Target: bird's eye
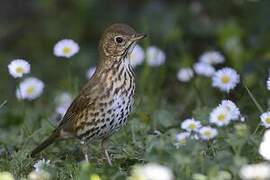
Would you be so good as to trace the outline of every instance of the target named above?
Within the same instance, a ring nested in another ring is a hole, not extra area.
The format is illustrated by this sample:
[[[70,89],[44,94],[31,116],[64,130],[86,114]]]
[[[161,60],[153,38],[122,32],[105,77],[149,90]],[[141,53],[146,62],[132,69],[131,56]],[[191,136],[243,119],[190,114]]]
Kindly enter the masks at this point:
[[[115,37],[115,42],[119,44],[121,44],[123,42],[123,38],[119,36]]]

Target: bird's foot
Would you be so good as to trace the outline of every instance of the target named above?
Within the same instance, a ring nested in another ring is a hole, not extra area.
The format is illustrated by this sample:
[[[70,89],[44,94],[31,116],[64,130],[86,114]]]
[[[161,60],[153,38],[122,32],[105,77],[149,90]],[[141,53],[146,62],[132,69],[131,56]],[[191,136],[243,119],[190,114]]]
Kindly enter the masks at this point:
[[[105,142],[107,141],[107,137],[106,139],[103,139],[101,143],[103,151],[104,151],[107,161],[110,166],[112,166],[112,162],[109,154],[105,146]]]
[[[85,160],[88,164],[89,162],[89,160],[87,152],[85,155],[84,153]]]
[[[112,166],[112,162],[110,158],[110,156],[107,150],[105,148],[104,151],[107,161],[110,166]]]
[[[88,150],[87,144],[84,142],[82,141],[80,142],[82,146],[81,147],[82,151],[84,155],[85,160],[88,164],[89,163]]]

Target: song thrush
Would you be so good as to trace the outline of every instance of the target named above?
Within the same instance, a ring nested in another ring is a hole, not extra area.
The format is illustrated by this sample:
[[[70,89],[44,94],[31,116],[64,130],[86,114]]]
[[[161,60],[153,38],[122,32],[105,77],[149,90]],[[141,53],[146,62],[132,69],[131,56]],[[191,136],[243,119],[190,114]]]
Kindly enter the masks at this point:
[[[127,25],[118,23],[110,26],[106,29],[100,41],[99,48],[99,62],[96,71],[92,77],[82,89],[79,94],[72,103],[58,126],[49,137],[31,152],[32,157],[54,142],[55,140],[71,138],[78,138],[83,146],[83,151],[86,161],[88,161],[87,148],[86,149],[88,143],[98,139],[102,140],[102,146],[109,164],[111,165],[111,161],[108,153],[104,145],[104,141],[111,135],[125,125],[133,104],[135,87],[135,74],[130,64],[128,56],[132,51],[137,41],[145,37],[145,34],[139,34],[132,28]]]

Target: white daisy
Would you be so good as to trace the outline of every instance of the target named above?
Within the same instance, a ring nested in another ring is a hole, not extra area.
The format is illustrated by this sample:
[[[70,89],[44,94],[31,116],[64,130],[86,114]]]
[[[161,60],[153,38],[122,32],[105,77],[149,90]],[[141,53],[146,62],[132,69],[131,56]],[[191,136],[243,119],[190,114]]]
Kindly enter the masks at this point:
[[[189,132],[194,131],[196,131],[201,127],[201,123],[200,122],[195,120],[196,119],[190,118],[192,119],[188,119],[184,120],[181,124],[181,128]]]
[[[209,178],[205,175],[200,173],[195,173],[193,174],[192,175],[192,180],[206,180]]]
[[[199,61],[204,63],[211,64],[219,64],[224,62],[225,60],[224,56],[220,53],[217,51],[209,51],[204,53],[199,57]]]
[[[229,180],[233,179],[231,173],[227,171],[222,170],[218,172],[216,176],[214,176],[214,179],[221,180]]]
[[[79,45],[74,41],[70,39],[64,39],[59,41],[55,44],[54,49],[54,55],[58,57],[64,57],[69,58],[79,52]]]
[[[131,54],[130,55],[129,60],[130,58],[130,64],[134,67],[135,67],[142,64],[144,60],[145,56],[144,51],[139,45],[136,45],[133,50]]]
[[[134,166],[131,172],[131,176],[126,179],[128,180],[139,180],[137,179],[144,180],[173,180],[174,178],[172,171],[167,167],[154,163],[149,163],[145,165],[140,165]]]
[[[205,140],[209,140],[212,139],[217,136],[218,132],[217,129],[213,128],[209,126],[205,126],[201,128],[200,127],[199,131],[198,131],[201,138],[201,139]]]
[[[231,115],[231,119],[234,120],[238,120],[241,114],[240,115],[240,111],[239,109],[234,102],[233,102],[229,100],[222,100],[221,105],[221,106],[226,107],[228,111],[229,111]]]
[[[264,135],[264,141],[266,141],[270,142],[270,130],[267,130]]]
[[[261,143],[259,148],[259,152],[266,160],[270,161],[270,130],[267,130],[264,135],[263,141]]]
[[[73,99],[72,95],[68,92],[62,92],[62,93],[58,95],[55,97],[55,101],[56,105],[59,105],[66,104],[70,103]]]
[[[20,83],[18,89],[16,91],[16,96],[18,99],[22,99],[33,100],[37,98],[42,94],[44,87],[44,83],[40,80],[36,78],[32,77],[26,79]]]
[[[240,118],[241,123],[242,122],[245,122],[246,121],[246,117],[241,115]]]
[[[267,91],[268,89],[270,92],[270,77],[269,77],[266,83],[267,87]]]
[[[223,68],[217,71],[216,72],[213,76],[212,79],[212,83],[213,87],[217,87],[218,88],[222,91],[224,91],[228,93],[230,90],[234,89],[239,82],[240,81],[240,77],[234,69],[225,67],[227,68]]]
[[[42,169],[43,170],[37,171],[32,171],[28,176],[28,180],[47,180],[51,179],[51,174],[48,172]]]
[[[260,145],[259,152],[264,158],[265,159],[269,161],[270,161],[270,142],[269,141],[267,142],[268,141],[263,141]]]
[[[261,122],[264,127],[269,128],[270,126],[270,111],[266,112],[260,115]]]
[[[73,98],[71,94],[67,92],[63,92],[63,93],[59,95],[55,98],[56,106],[56,113],[60,114],[63,117],[65,114],[67,110],[72,102]]]
[[[147,48],[146,53],[146,61],[149,66],[159,66],[165,63],[166,56],[164,52],[158,48],[154,46],[151,46]]]
[[[2,171],[2,173],[0,170],[0,180],[15,180],[15,179],[11,173],[6,171]]]
[[[214,108],[210,114],[210,123],[212,123],[218,126],[224,126],[229,124],[231,120],[232,119],[231,114],[227,107],[219,105],[218,107]]]
[[[192,69],[190,68],[182,68],[178,70],[177,75],[177,79],[182,82],[186,82],[190,81],[194,74]]]
[[[61,115],[61,117],[64,117],[65,114],[70,105],[71,104],[64,104],[64,105],[56,107],[56,109],[55,110],[57,114]]]
[[[93,66],[89,68],[86,73],[86,77],[89,79],[91,79],[95,72],[96,70],[96,68],[97,67]]]
[[[8,68],[10,75],[14,77],[15,78],[21,77],[25,74],[31,73],[30,72],[30,64],[26,61],[22,59],[14,59],[16,60],[12,60],[8,66]]]
[[[208,77],[210,77],[215,73],[215,69],[212,65],[205,63],[201,62],[197,62],[199,63],[195,63],[193,67],[196,74]]]
[[[266,179],[265,180],[270,178],[270,165],[266,163],[259,163],[261,164],[256,164],[244,165],[240,170],[239,174],[241,178],[241,179],[248,180],[253,180],[258,179],[262,180]]]
[[[182,146],[186,145],[187,141],[188,137],[189,139],[190,133],[188,132],[181,132],[183,133],[178,133],[175,135],[175,139],[176,141],[175,145],[178,149],[181,145]]]
[[[50,165],[50,160],[49,160],[41,159],[43,160],[39,160],[33,165],[35,169],[35,171],[39,171],[43,169],[41,168],[43,168]]]
[[[102,180],[100,176],[97,174],[91,174],[89,180]]]

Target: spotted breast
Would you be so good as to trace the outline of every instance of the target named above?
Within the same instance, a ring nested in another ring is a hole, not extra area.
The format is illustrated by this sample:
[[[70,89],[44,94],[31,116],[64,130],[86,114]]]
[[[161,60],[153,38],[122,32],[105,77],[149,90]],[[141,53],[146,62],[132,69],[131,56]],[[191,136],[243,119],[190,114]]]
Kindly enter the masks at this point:
[[[84,120],[77,124],[77,135],[81,140],[85,142],[94,140],[99,139],[103,139],[109,136],[113,133],[117,131],[126,124],[129,112],[130,112],[134,101],[135,83],[135,76],[131,65],[130,64],[128,58],[113,64],[111,68],[105,69],[106,73],[100,73],[103,75],[102,79],[103,86],[103,90],[100,90],[100,95],[97,100],[93,102],[92,106],[95,106],[98,111],[88,112],[87,119]],[[88,126],[82,126],[82,123],[88,123]]]

